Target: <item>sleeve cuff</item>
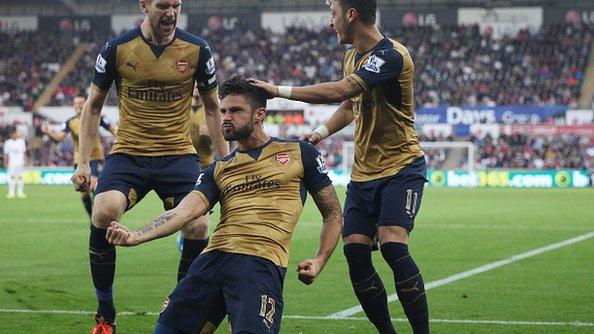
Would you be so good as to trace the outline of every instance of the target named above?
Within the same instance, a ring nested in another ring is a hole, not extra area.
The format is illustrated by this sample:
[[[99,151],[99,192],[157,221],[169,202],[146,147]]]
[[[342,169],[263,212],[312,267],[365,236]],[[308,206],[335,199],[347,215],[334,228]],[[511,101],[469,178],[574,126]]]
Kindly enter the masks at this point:
[[[352,74],[348,76],[353,79],[358,84],[362,87],[364,91],[368,91],[369,89],[367,85],[363,79],[359,76],[356,74]]]

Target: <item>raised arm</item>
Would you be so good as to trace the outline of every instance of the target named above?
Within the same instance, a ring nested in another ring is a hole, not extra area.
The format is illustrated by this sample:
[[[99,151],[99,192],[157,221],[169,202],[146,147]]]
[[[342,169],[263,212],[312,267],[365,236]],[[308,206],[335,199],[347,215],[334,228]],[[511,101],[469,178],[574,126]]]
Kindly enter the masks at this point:
[[[229,153],[229,146],[227,142],[224,138],[221,131],[222,117],[220,110],[220,103],[216,89],[207,93],[200,93],[205,109],[205,119],[208,130],[213,142],[214,147],[220,159],[221,158],[227,156]]]
[[[199,195],[197,191],[193,191],[186,195],[177,207],[161,214],[139,230],[131,231],[115,221],[108,227],[106,237],[109,243],[121,246],[133,246],[170,235],[180,230],[191,221],[196,219],[207,213],[210,207],[208,202]]]
[[[322,270],[332,254],[340,238],[343,222],[342,210],[335,190],[333,186],[329,185],[316,192],[312,196],[323,218],[323,223],[320,235],[320,240],[318,249],[314,258],[305,260],[299,263],[297,270],[299,280],[306,284],[311,284]]]
[[[301,101],[311,103],[332,103],[341,102],[360,94],[364,91],[363,87],[354,79],[349,76],[339,81],[322,83],[306,86],[277,86],[255,79],[250,79],[253,84],[264,89],[271,97],[283,97],[288,99]]]
[[[64,131],[57,131],[51,130],[48,126],[44,124],[41,128],[42,133],[46,134],[52,141],[57,143],[62,141],[67,137],[67,133]]]

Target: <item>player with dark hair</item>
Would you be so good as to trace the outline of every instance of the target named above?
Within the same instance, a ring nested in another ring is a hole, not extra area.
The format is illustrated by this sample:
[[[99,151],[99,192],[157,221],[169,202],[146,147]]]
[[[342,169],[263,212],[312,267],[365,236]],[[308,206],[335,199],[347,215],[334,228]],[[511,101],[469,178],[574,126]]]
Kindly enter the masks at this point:
[[[233,77],[224,83],[220,90],[223,117],[222,132],[227,141],[238,141],[238,149],[225,158],[210,165],[198,178],[194,190],[175,208],[160,215],[141,229],[132,232],[114,221],[106,234],[109,242],[117,245],[132,246],[172,234],[194,219],[204,214],[218,202],[221,206],[221,220],[211,237],[208,247],[193,263],[187,276],[181,281],[165,302],[155,330],[156,334],[211,333],[227,313],[234,333],[279,333],[283,307],[282,289],[293,231],[300,215],[308,192],[311,194],[323,218],[319,247],[315,257],[300,262],[297,269],[299,279],[306,284],[311,284],[329,259],[340,237],[342,218],[340,204],[321,155],[310,143],[286,141],[270,137],[263,131],[263,122],[266,116],[266,93],[241,77]]]
[[[189,121],[193,87],[197,85],[206,110],[206,122],[213,135],[214,144],[220,156],[228,155],[227,144],[218,129],[221,123],[214,60],[205,40],[178,28],[177,24],[181,9],[182,0],[139,0],[140,10],[147,15],[141,25],[109,41],[102,49],[96,60],[94,77],[89,98],[82,111],[80,129],[80,160],[72,180],[79,191],[88,191],[90,184],[90,151],[97,134],[102,106],[112,82],[116,82],[119,99],[119,125],[116,141],[99,178],[96,190],[89,244],[91,272],[99,303],[93,333],[111,334],[115,329],[115,310],[112,293],[116,258],[115,248],[104,239],[111,220],[119,220],[122,214],[141,200],[150,190],[154,190],[162,200],[166,210],[173,208],[191,191],[200,172],[199,162],[189,134]],[[180,279],[195,258],[207,244],[207,226],[196,219],[183,228],[184,241],[178,273]]]
[[[44,124],[41,128],[42,133],[46,134],[51,140],[57,143],[62,142],[70,133],[74,147],[74,153],[73,162],[75,170],[79,161],[79,135],[80,115],[84,105],[86,98],[80,95],[73,98],[73,105],[76,115],[67,120],[60,131],[54,131]],[[85,191],[81,192],[81,197],[85,210],[90,218],[92,217],[93,193],[97,183],[97,180],[103,167],[105,157],[104,148],[98,135],[94,142],[90,156],[91,182],[89,188]],[[100,126],[116,135],[116,127],[107,123],[102,117],[100,120]]]
[[[344,253],[348,262],[350,279],[357,297],[365,313],[380,333],[395,333],[389,314],[384,286],[372,263],[371,256],[371,247],[376,234],[381,245],[381,253],[393,271],[397,294],[414,332],[418,334],[429,332],[428,310],[424,286],[420,271],[409,252],[408,241],[421,201],[426,175],[425,159],[414,128],[413,87],[414,65],[408,50],[396,40],[383,36],[375,24],[376,0],[335,0],[328,2],[331,13],[330,25],[336,32],[340,43],[354,45],[344,55],[344,80],[301,87],[275,86],[253,79],[253,83],[267,91],[270,96],[278,96],[313,103],[341,102],[340,106],[326,123],[303,137],[314,144],[355,121],[355,145],[354,162],[344,210],[345,222],[343,231]]]

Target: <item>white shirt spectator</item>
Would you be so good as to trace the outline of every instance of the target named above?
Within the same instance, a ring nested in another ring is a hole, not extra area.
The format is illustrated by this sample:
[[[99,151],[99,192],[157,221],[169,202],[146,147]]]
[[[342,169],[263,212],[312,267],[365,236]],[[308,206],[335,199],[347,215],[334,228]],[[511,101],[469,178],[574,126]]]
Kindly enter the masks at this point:
[[[26,148],[25,142],[21,137],[16,139],[9,139],[5,141],[4,148],[4,152],[8,157],[8,170],[16,168],[24,167],[25,162],[25,158]]]

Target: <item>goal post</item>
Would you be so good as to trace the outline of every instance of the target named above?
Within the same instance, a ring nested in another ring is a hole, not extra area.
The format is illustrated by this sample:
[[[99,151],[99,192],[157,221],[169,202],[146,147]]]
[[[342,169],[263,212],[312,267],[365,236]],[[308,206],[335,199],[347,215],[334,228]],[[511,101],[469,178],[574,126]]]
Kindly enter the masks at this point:
[[[461,169],[470,172],[474,172],[474,165],[475,147],[473,143],[469,141],[438,141],[434,142],[420,142],[421,146],[426,152],[432,149],[439,150],[444,156],[447,161],[449,153],[454,154],[452,149],[459,149],[455,154],[462,154],[462,157],[466,156],[466,163],[458,166],[452,169]],[[354,163],[354,142],[350,141],[345,141],[343,144],[343,172],[348,173],[350,172]]]

